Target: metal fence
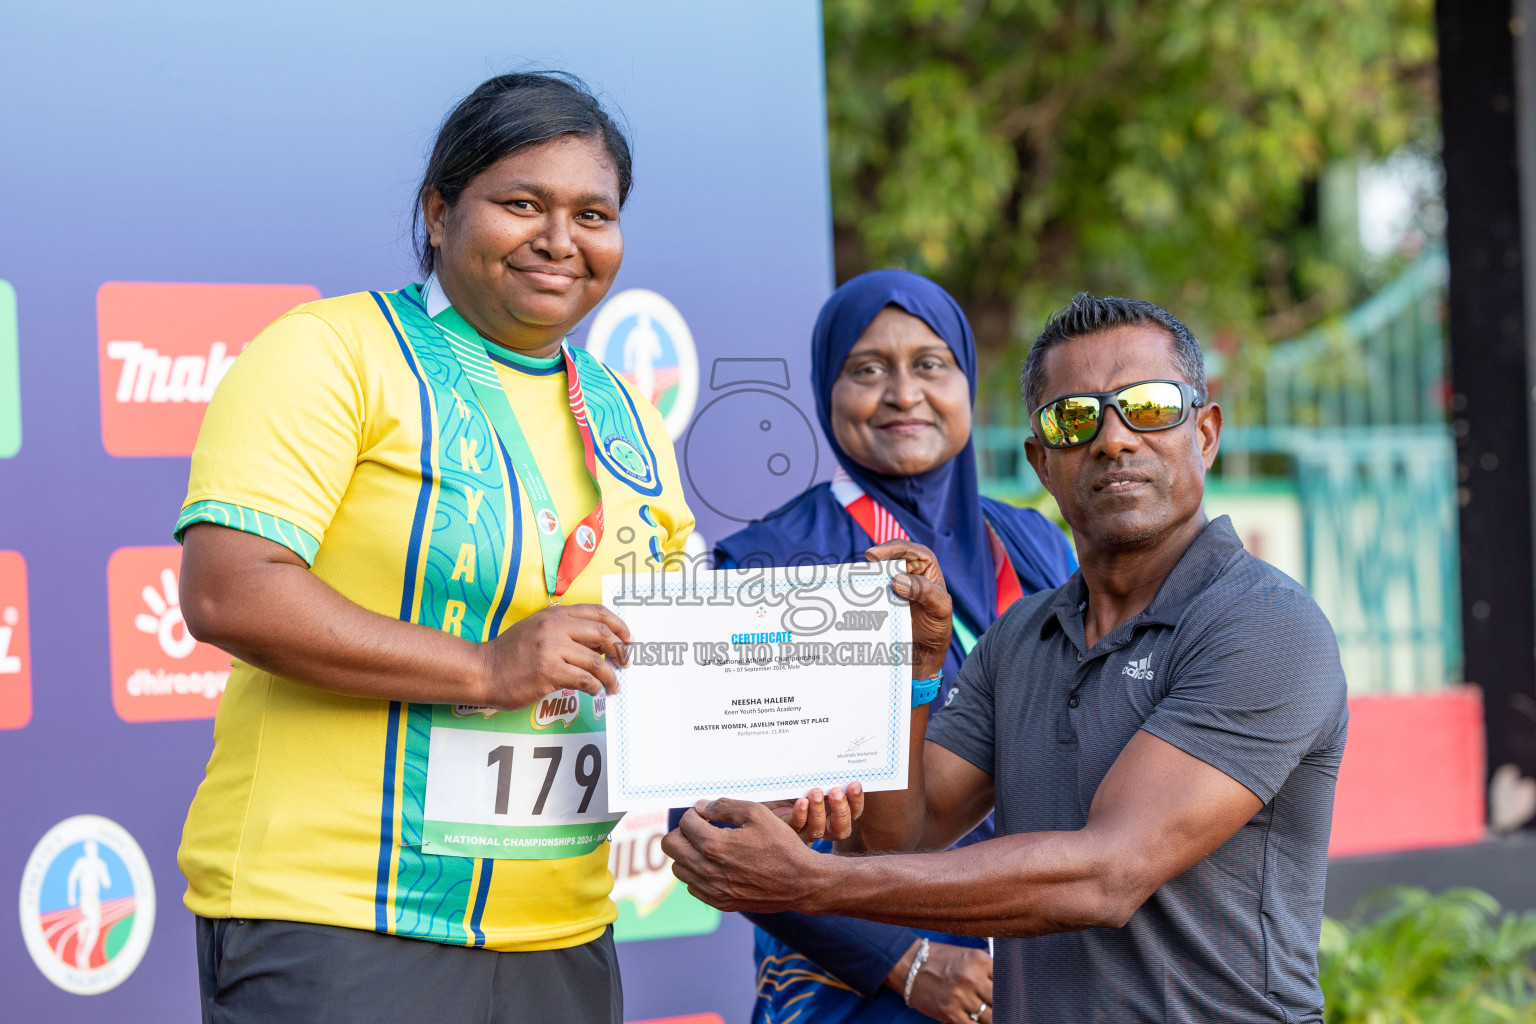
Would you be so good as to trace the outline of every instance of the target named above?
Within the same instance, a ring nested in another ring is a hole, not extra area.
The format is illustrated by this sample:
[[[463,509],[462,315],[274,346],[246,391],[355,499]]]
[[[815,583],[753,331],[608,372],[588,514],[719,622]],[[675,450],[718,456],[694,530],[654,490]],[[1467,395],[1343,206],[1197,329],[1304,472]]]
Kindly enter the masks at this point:
[[[1338,321],[1271,347],[1256,367],[1222,396],[1227,419],[1216,477],[1220,494],[1274,495],[1277,482],[1289,482],[1276,509],[1299,509],[1296,571],[1334,625],[1352,692],[1412,692],[1458,683],[1462,666],[1457,539],[1457,488],[1453,438],[1447,422],[1447,370],[1444,328],[1445,256],[1437,250],[1423,254],[1387,286]],[[996,422],[978,425],[975,435],[984,492],[1017,500],[1039,500],[1043,495],[1021,451],[1027,425]]]

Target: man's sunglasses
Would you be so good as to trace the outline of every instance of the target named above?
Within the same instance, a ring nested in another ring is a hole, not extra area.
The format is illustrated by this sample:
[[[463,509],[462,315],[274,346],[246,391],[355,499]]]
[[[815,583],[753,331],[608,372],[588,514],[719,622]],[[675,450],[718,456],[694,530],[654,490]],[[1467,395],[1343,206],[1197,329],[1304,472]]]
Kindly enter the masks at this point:
[[[1176,427],[1185,421],[1190,410],[1200,405],[1192,386],[1184,382],[1155,380],[1134,383],[1109,392],[1065,395],[1051,400],[1035,410],[1032,415],[1038,436],[1047,447],[1059,449],[1073,447],[1090,442],[1098,435],[1104,421],[1106,407],[1112,405],[1117,409],[1126,426],[1136,432],[1151,432]]]

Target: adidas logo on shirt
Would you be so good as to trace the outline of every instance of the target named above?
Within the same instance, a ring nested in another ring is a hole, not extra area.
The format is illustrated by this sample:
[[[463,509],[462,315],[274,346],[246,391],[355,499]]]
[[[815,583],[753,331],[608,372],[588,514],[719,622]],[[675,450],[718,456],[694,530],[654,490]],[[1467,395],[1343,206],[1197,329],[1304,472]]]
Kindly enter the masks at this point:
[[[1137,660],[1133,660],[1123,668],[1122,673],[1135,679],[1150,681],[1154,678],[1154,673],[1150,665],[1150,656]]]

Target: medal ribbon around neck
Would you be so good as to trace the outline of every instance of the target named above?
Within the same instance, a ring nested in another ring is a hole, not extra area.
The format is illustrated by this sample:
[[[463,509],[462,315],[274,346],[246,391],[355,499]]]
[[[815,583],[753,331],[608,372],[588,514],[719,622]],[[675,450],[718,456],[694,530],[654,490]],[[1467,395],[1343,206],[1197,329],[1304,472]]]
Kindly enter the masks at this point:
[[[600,494],[597,505],[568,536],[562,533],[560,519],[534,455],[488,354],[496,343],[483,338],[451,305],[430,319],[443,335],[510,458],[532,505],[550,604],[559,604],[570,585],[593,557],[604,533],[604,512],[594,442],[576,363],[564,341],[560,347],[568,380],[568,402],[582,440],[585,464]]]
[[[832,492],[849,514],[877,545],[897,539],[910,539],[898,520],[883,506],[866,493],[847,473],[839,469],[832,480]],[[996,609],[999,616],[1023,596],[1021,584],[1004,547],[989,523],[986,530],[994,562],[997,599]],[[964,624],[957,613],[951,619],[964,651],[967,655],[978,641],[977,635]]]

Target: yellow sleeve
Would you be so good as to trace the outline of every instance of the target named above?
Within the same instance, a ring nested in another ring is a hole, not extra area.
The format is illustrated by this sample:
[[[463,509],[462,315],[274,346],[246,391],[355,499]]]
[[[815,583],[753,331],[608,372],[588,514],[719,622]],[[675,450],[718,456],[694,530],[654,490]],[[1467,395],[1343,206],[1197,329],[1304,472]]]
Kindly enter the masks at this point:
[[[300,307],[266,328],[236,360],[212,397],[193,452],[188,493],[174,531],[178,540],[192,523],[208,521],[259,535],[289,547],[310,563],[349,485],[362,445],[365,412],[356,350],[325,319]]]
[[[663,446],[665,450],[657,453],[660,472],[663,483],[663,491],[653,506],[660,526],[666,530],[666,538],[661,544],[664,556],[682,552],[695,524],[695,517],[686,503],[672,444],[668,443]],[[667,438],[666,430],[662,428],[660,437]]]

